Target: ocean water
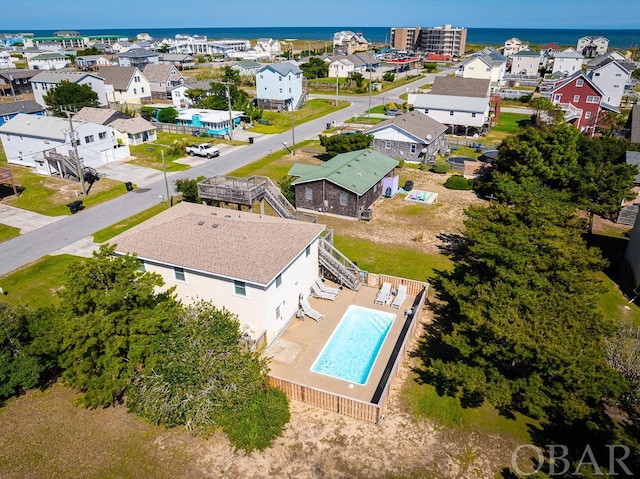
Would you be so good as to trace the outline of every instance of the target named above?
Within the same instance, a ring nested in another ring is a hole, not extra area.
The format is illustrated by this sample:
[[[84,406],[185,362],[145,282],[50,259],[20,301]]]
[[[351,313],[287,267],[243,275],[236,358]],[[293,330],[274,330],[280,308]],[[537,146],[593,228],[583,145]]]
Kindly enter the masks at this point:
[[[144,31],[154,38],[174,38],[176,34],[204,35],[211,39],[238,38],[255,40],[263,37],[281,40],[288,39],[319,41],[332,41],[334,33],[341,30],[349,30],[362,33],[370,41],[376,43],[388,43],[390,35],[390,27],[362,27],[347,26],[343,27],[258,27],[212,28],[197,27],[173,28],[105,29],[98,30],[74,29],[83,35],[99,35],[103,34],[122,35],[131,38]],[[541,29],[501,28],[468,28],[467,44],[503,45],[505,41],[513,36],[534,45],[539,45],[554,42],[562,46],[576,46],[578,38],[585,36],[604,36],[610,40],[610,48],[634,48],[640,46],[640,29]],[[39,36],[52,36],[55,30],[36,30],[29,32]]]

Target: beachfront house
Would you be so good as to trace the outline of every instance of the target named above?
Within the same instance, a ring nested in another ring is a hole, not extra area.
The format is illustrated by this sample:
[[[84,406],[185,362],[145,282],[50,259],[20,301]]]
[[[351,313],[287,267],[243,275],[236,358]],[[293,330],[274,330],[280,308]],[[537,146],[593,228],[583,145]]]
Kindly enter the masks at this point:
[[[505,41],[502,54],[506,57],[509,57],[529,47],[529,45],[515,37],[513,37]]]
[[[291,183],[295,191],[295,205],[296,209],[355,218],[361,218],[366,210],[370,209],[374,202],[383,195],[382,183],[384,178],[394,176],[394,172],[399,163],[394,159],[370,149],[365,149],[338,155],[319,166],[295,163],[287,174],[296,178]]]
[[[585,36],[578,39],[576,50],[584,56],[588,58],[592,58],[596,56],[606,54],[609,45],[609,41],[607,38],[600,36]]]
[[[135,253],[144,271],[157,273],[164,279],[165,288],[174,287],[178,298],[186,304],[199,300],[210,301],[219,308],[224,308],[236,315],[250,345],[270,343],[297,314],[300,297],[308,298],[311,286],[318,278],[318,246],[320,233],[324,230],[324,225],[190,203],[182,202],[121,234],[113,239],[117,254]]]

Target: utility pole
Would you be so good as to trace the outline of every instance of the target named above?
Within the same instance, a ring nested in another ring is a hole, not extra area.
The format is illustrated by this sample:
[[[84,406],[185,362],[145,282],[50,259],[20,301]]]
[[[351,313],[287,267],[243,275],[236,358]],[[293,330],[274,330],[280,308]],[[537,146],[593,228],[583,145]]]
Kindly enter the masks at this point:
[[[339,70],[336,66],[336,98],[335,105],[337,108],[339,101]]]
[[[231,144],[233,144],[233,122],[231,106],[230,85],[233,83],[227,82],[220,82],[225,85],[226,89],[226,94],[228,103],[229,113],[229,133]]]
[[[368,112],[368,116],[370,119],[371,115],[371,110],[372,90],[372,74],[373,64],[369,65],[369,93]]]
[[[292,142],[292,155],[295,156],[295,143],[294,122],[295,116],[294,103],[294,99],[292,96],[291,101],[291,122]]]
[[[166,166],[164,155],[164,151],[165,150],[161,149],[161,154],[163,170],[165,185],[166,192],[166,196],[169,207],[171,207],[171,202],[172,204],[170,197],[168,181],[167,179]]]
[[[15,92],[13,82],[14,80],[13,75],[9,75],[9,81],[11,89],[11,91],[13,96],[14,102],[17,102],[17,98]]]
[[[67,116],[69,121],[70,127],[70,137],[71,143],[73,147],[76,166],[76,173],[80,181],[83,194],[83,196],[87,196],[86,186],[84,181],[84,177],[81,164],[77,146],[78,142],[75,136],[75,132],[71,116],[71,112],[67,110],[62,110]]]

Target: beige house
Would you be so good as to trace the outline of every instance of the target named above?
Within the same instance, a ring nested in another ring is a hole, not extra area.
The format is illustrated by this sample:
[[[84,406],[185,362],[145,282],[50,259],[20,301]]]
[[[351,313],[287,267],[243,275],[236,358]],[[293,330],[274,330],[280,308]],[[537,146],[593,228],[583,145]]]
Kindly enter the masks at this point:
[[[136,253],[144,270],[160,274],[167,288],[175,286],[177,297],[185,303],[206,300],[237,315],[243,330],[255,341],[271,343],[296,315],[300,297],[308,298],[311,287],[319,275],[318,249],[320,233],[324,230],[324,225],[183,202],[113,238],[117,254]]]
[[[110,104],[140,104],[151,99],[151,84],[137,67],[104,66],[98,67],[98,75],[104,78],[107,99]]]
[[[341,31],[335,33],[333,42],[334,46],[334,53],[340,53],[350,55],[356,52],[362,52],[370,50],[370,44],[361,33],[355,33],[351,31]]]

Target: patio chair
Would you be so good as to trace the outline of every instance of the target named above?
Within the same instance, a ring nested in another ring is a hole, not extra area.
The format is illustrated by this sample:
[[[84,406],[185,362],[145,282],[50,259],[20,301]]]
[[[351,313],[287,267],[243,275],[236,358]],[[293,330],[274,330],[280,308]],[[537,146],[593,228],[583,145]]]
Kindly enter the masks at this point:
[[[389,297],[391,294],[391,284],[387,282],[384,282],[375,299],[375,304],[378,304],[383,305],[388,301]]]
[[[305,315],[318,322],[324,319],[324,316],[316,310],[312,308],[307,299],[300,299],[300,305]]]
[[[337,295],[321,290],[316,281],[316,283],[312,284],[311,289],[312,296],[316,297],[316,298],[329,300],[333,301],[336,299]]]
[[[324,291],[322,292],[333,294],[337,296],[341,292],[341,288],[337,288],[331,287],[325,284],[321,279],[317,279],[315,283],[318,286],[319,290]]]
[[[399,309],[405,300],[407,295],[407,286],[404,284],[400,284],[398,288],[398,292],[392,302],[391,307]]]

